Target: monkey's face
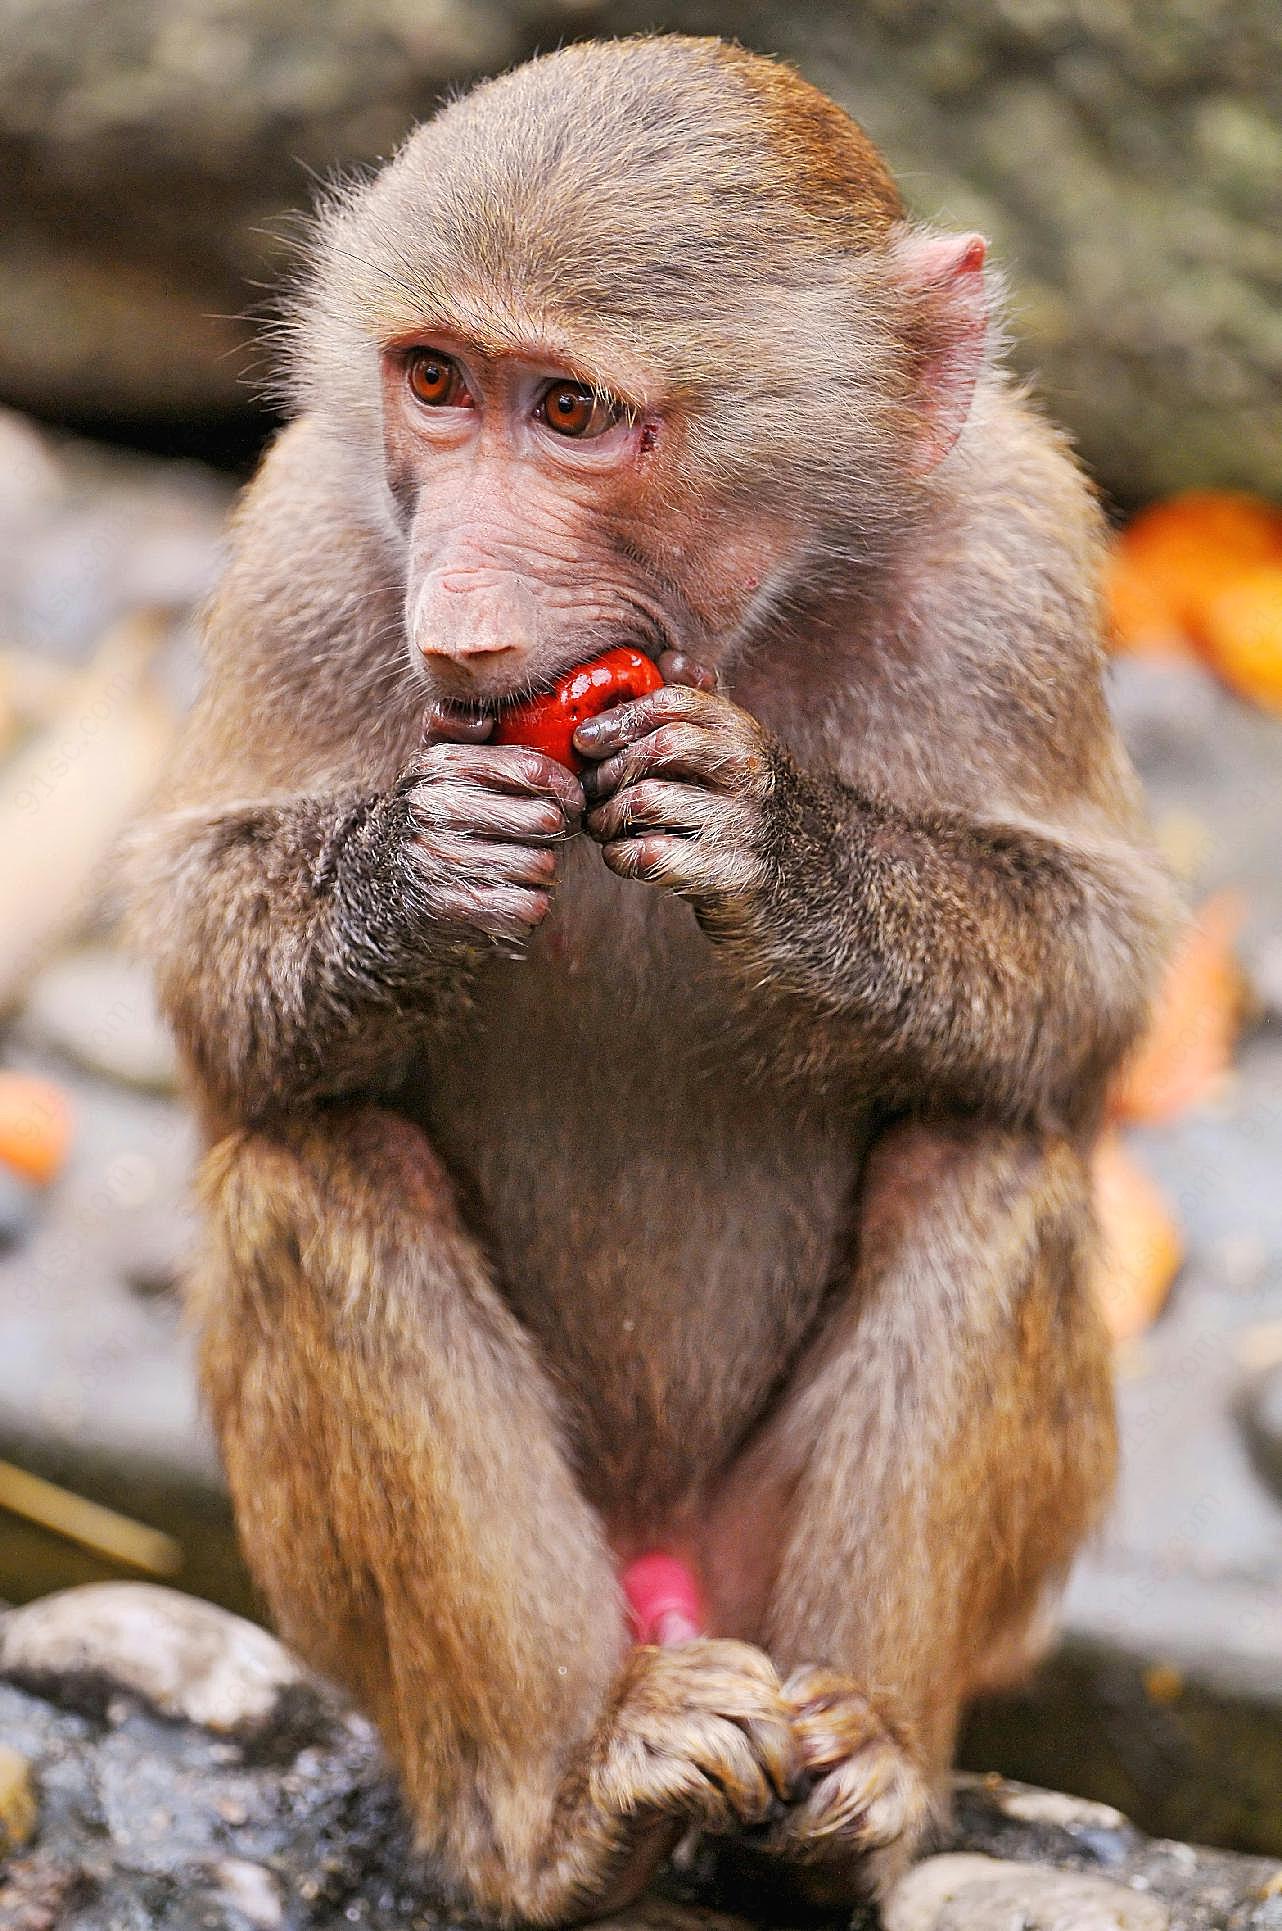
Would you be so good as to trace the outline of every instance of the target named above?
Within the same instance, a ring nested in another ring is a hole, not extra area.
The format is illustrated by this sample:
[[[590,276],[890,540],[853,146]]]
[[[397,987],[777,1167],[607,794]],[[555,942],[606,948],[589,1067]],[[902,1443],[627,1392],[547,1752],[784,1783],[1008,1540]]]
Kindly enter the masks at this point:
[[[405,624],[409,654],[431,697],[487,706],[549,687],[565,670],[621,642],[638,645],[653,655],[677,648],[715,666],[787,546],[742,510],[718,514],[709,492],[692,489],[679,414],[637,369],[589,379],[534,346],[530,353],[495,353],[445,331],[392,344],[382,355],[384,445],[388,482],[405,536]]]

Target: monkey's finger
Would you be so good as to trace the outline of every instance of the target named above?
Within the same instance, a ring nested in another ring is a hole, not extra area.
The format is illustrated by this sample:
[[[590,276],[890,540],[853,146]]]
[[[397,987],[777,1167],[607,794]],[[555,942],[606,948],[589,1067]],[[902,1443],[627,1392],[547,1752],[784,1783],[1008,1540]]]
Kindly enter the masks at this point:
[[[549,891],[515,885],[479,884],[460,880],[454,882],[440,894],[435,911],[443,923],[503,943],[521,945],[547,915],[551,901]]]
[[[478,743],[486,741],[494,730],[495,720],[492,715],[483,715],[442,701],[429,707],[423,716],[422,741],[425,746],[440,742],[457,742]]]
[[[598,760],[667,724],[692,720],[711,729],[731,727],[735,719],[746,719],[747,715],[720,693],[692,688],[685,684],[668,684],[642,697],[616,706],[579,725],[573,737],[576,748],[584,755]]]
[[[547,916],[551,902],[549,892],[511,887],[487,889],[478,895],[478,908],[475,922],[476,928],[497,942],[521,945]]]
[[[636,742],[627,745],[600,764],[585,768],[581,785],[588,800],[596,802],[645,777],[659,775],[696,781],[729,792],[741,793],[749,788],[756,762],[753,747],[735,735],[713,732],[694,722],[665,723]]]
[[[551,795],[561,803],[568,817],[577,822],[583,807],[583,791],[576,777],[562,765],[538,751],[511,745],[477,745],[447,741],[427,746],[417,763],[416,778],[418,786],[462,778],[471,783],[524,796]]]
[[[445,781],[418,785],[408,798],[416,822],[424,831],[441,830],[511,839],[527,843],[549,843],[563,841],[578,827],[578,815],[569,816],[559,798],[538,795],[522,796],[489,790],[468,781]]]
[[[623,787],[589,813],[584,825],[592,837],[603,844],[646,830],[664,830],[692,837],[725,813],[724,801],[704,788],[685,784],[645,780]]]
[[[685,686],[706,692],[715,692],[719,685],[718,674],[714,668],[698,662],[681,651],[671,650],[662,653],[657,660],[658,669],[667,684]]]
[[[713,823],[694,835],[660,831],[646,831],[615,839],[602,845],[602,855],[607,867],[621,877],[643,880],[681,894],[697,906],[715,907],[744,902],[763,887],[764,864],[751,846]]]
[[[434,873],[448,881],[485,884],[500,883],[549,886],[556,874],[556,853],[546,845],[511,842],[472,836],[462,833],[437,833],[421,842],[421,848]]]
[[[618,839],[602,846],[602,856],[608,868],[621,878],[642,880],[678,888],[691,882],[688,875],[689,855],[695,848],[691,841],[678,835],[663,833],[648,833],[641,836]]]

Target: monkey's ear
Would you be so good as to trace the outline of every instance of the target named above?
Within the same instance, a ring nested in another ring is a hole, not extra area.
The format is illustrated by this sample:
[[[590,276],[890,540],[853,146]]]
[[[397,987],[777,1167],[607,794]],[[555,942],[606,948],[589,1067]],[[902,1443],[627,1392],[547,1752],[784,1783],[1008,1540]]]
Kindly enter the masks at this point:
[[[909,303],[909,347],[913,357],[923,419],[912,458],[915,473],[925,475],[948,454],[965,424],[984,357],[990,311],[983,270],[988,244],[979,234],[957,235],[905,230],[891,243],[897,280]]]

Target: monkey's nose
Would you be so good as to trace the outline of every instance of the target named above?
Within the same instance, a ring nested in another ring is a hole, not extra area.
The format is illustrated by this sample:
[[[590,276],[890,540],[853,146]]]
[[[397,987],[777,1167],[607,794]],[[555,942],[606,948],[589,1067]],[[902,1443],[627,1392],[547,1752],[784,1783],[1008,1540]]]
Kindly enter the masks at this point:
[[[490,660],[522,654],[520,646],[471,633],[464,637],[448,640],[435,637],[422,637],[417,640],[417,646],[425,660],[431,663],[467,664],[475,660]]]
[[[413,613],[413,639],[427,662],[438,668],[446,663],[467,668],[491,667],[498,658],[514,658],[531,653],[536,641],[538,612],[535,597],[525,581],[513,573],[471,572],[455,569],[433,571],[423,582]]]

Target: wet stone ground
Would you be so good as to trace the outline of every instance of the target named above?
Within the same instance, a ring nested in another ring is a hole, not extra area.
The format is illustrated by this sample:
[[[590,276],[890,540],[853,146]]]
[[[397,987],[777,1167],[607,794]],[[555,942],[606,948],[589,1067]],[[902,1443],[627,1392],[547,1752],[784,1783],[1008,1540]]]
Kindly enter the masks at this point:
[[[0,1925],[7,1931],[337,1931],[341,1927],[407,1931],[450,1923],[434,1900],[430,1874],[412,1854],[405,1820],[369,1727],[301,1677],[271,1638],[219,1610],[147,1586],[109,1585],[47,1600],[0,1618],[0,1724],[11,1783],[8,1805],[0,1754],[0,1838],[16,1812],[7,1865],[0,1850]],[[1282,1864],[1147,1839],[1114,1810],[990,1779],[961,1780],[952,1827],[903,1883],[886,1912],[886,1931],[1275,1931],[1282,1926]],[[696,1847],[649,1898],[611,1923],[637,1931],[734,1931],[744,1921],[717,1887],[715,1856]],[[25,1780],[26,1809],[12,1801],[14,1776]]]
[[[1125,1461],[1117,1505],[1101,1543],[1079,1566],[1065,1602],[1066,1643],[1029,1692],[989,1706],[971,1727],[965,1760],[1117,1803],[1152,1830],[1282,1854],[1282,872],[1282,726],[1226,696],[1198,670],[1131,663],[1115,666],[1113,691],[1118,717],[1148,786],[1156,823],[1196,899],[1226,884],[1242,890],[1248,908],[1241,953],[1255,992],[1251,1022],[1225,1092],[1173,1126],[1130,1135],[1135,1150],[1167,1190],[1184,1227],[1188,1258],[1165,1315],[1118,1360]],[[69,1091],[78,1125],[68,1169],[45,1195],[0,1187],[0,1455],[176,1537],[182,1586],[240,1608],[250,1606],[212,1450],[194,1406],[190,1354],[174,1287],[191,1234],[185,1192],[193,1145],[143,979],[123,965],[112,941],[112,877],[83,927],[31,980],[0,1041],[0,1063],[46,1073]],[[111,619],[145,601],[178,611],[161,677],[177,705],[193,686],[190,604],[205,593],[215,568],[228,487],[195,469],[48,445],[22,424],[0,417],[0,636],[65,665],[83,661]],[[0,1597],[14,1601],[120,1573],[109,1560],[26,1519],[0,1511]],[[212,1751],[138,1713],[119,1727],[80,1715],[75,1778],[107,1747]],[[370,1746],[345,1729],[335,1745],[350,1770]],[[311,1784],[304,1807],[316,1842],[323,1802]],[[26,1725],[55,1721],[46,1705],[22,1704]],[[0,1713],[0,1746],[9,1741],[9,1706]]]

